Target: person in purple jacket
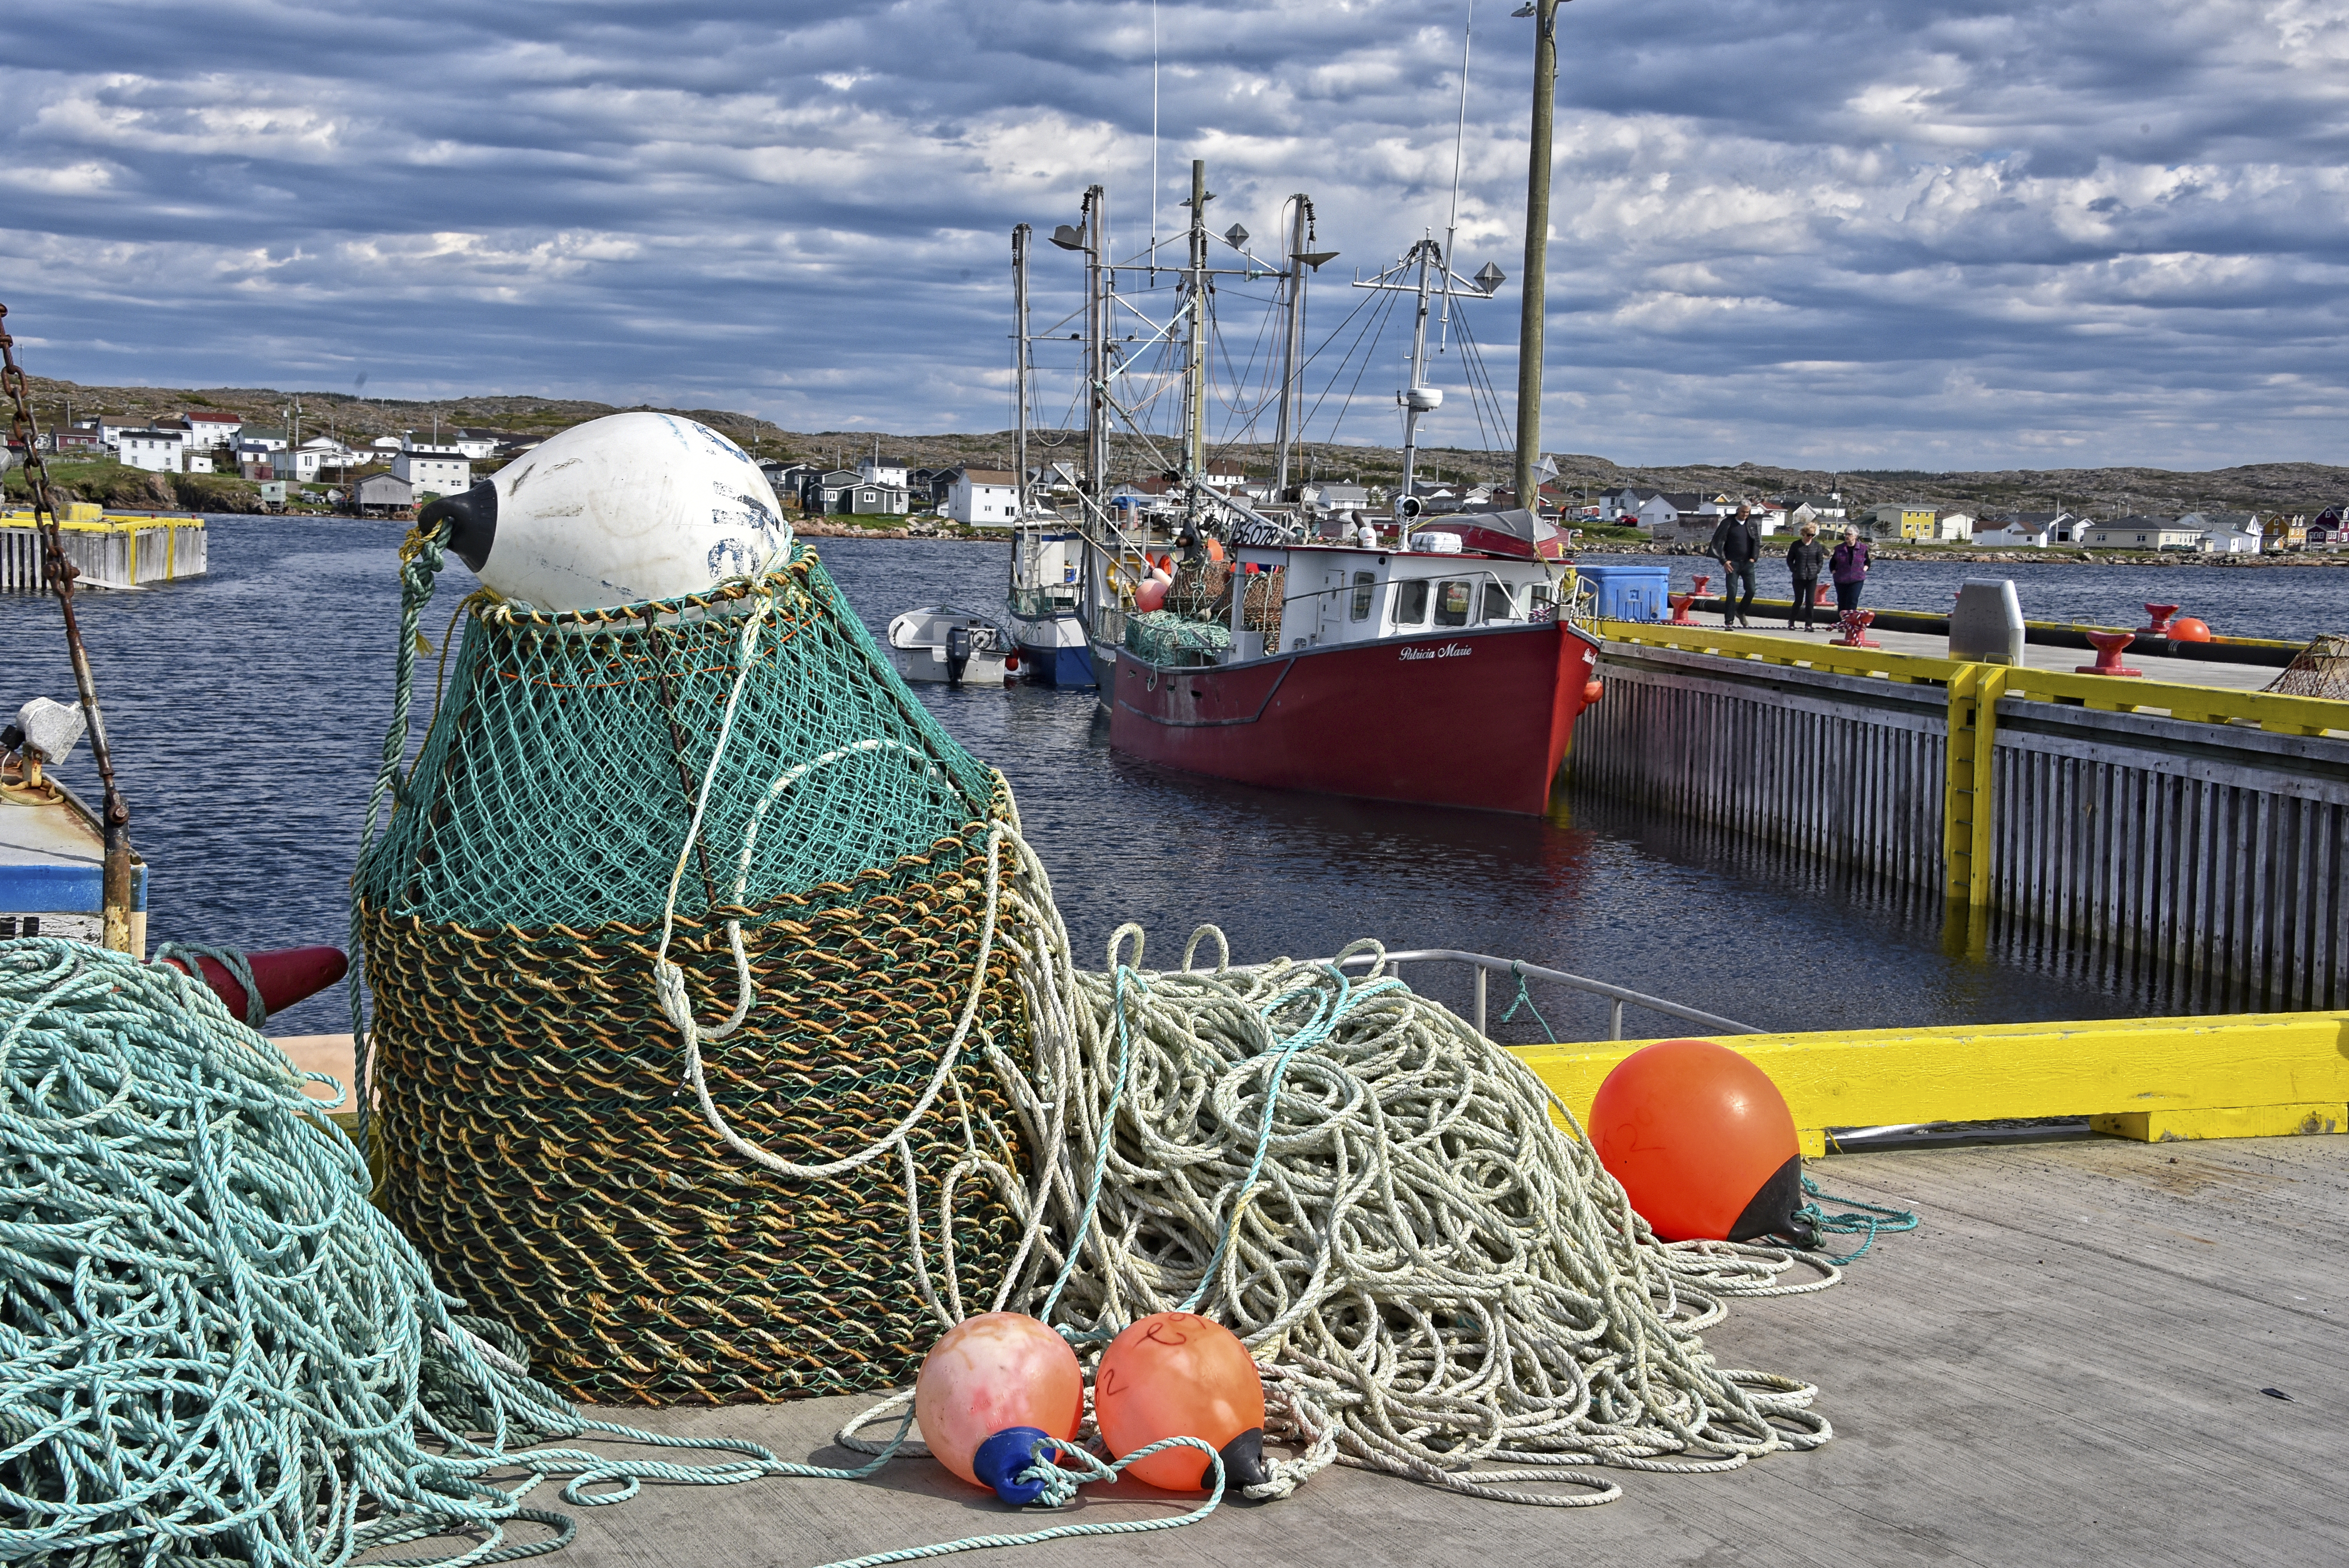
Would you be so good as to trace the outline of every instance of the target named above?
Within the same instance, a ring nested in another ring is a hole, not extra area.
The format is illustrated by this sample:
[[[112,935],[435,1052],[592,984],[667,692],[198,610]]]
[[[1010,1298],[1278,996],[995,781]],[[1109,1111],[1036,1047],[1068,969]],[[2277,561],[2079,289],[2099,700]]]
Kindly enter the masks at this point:
[[[1846,529],[1842,542],[1834,551],[1829,562],[1830,573],[1836,588],[1839,614],[1856,610],[1858,606],[1869,563],[1868,546],[1855,529]]]

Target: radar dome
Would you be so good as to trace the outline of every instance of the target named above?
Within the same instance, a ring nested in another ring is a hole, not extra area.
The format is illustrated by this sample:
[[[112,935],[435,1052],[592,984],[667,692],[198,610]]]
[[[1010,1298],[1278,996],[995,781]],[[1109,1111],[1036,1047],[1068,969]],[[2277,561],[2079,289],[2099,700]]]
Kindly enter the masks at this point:
[[[772,490],[755,460],[722,434],[687,418],[655,412],[628,412],[598,418],[561,432],[463,493],[432,501],[419,516],[423,525],[450,521],[449,548],[495,593],[551,612],[602,608],[697,593],[731,578],[778,569],[786,562],[792,535]]]

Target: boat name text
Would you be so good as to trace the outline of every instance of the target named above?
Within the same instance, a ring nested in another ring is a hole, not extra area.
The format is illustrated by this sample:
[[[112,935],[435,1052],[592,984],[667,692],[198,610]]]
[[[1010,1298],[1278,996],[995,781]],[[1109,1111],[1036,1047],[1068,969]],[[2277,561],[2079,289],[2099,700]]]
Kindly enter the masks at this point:
[[[1473,650],[1469,645],[1454,643],[1448,643],[1439,647],[1404,647],[1398,651],[1402,660],[1423,660],[1469,655]]]

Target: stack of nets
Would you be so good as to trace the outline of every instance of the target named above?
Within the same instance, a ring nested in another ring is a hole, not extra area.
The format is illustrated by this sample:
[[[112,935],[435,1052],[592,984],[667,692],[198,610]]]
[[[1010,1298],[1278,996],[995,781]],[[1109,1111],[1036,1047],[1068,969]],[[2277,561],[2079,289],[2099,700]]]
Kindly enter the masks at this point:
[[[1194,666],[1212,662],[1208,655],[1221,655],[1231,647],[1231,635],[1227,624],[1215,620],[1198,620],[1162,610],[1132,614],[1125,619],[1124,647],[1149,664],[1161,666]]]
[[[207,987],[174,971],[58,938],[0,942],[0,1562],[75,1565],[226,1562],[297,1565],[347,1563],[362,1552],[435,1536],[471,1538],[452,1561],[492,1563],[559,1546],[574,1527],[564,1514],[523,1504],[542,1480],[568,1474],[567,1502],[618,1501],[642,1476],[712,1484],[799,1472],[753,1444],[704,1442],[747,1457],[695,1469],[527,1445],[593,1432],[673,1448],[688,1446],[585,1420],[520,1366],[521,1343],[491,1321],[456,1315],[417,1253],[369,1202],[367,1168],[281,1052],[228,1014]],[[578,1486],[622,1481],[590,1498]]]
[[[556,615],[477,594],[416,763],[402,774],[418,621],[440,561],[437,540],[416,537],[406,551],[407,616],[384,789],[397,796],[388,827],[364,847],[354,882],[354,924],[374,1009],[362,1056],[384,1179],[379,1200],[454,1294],[523,1334],[543,1377],[574,1398],[604,1403],[764,1399],[887,1385],[907,1377],[939,1330],[936,1287],[907,1244],[920,1197],[965,1156],[955,1115],[1008,1110],[979,1055],[990,1047],[1024,1058],[1025,1018],[1005,956],[980,961],[988,907],[988,835],[1009,809],[999,784],[906,693],[814,556],[802,547],[787,571],[678,601]],[[961,1212],[955,1288],[978,1293],[997,1284],[1017,1233],[1007,1204],[981,1197]],[[791,1164],[865,1156],[828,1181],[796,1180],[742,1158],[719,1123]],[[688,1080],[677,1011],[703,1020],[701,1095]],[[746,983],[757,1005],[725,1031]],[[672,964],[676,984],[665,1014],[660,971]]]
[[[2349,701],[2349,634],[2323,634],[2314,638],[2265,690],[2270,692]]]

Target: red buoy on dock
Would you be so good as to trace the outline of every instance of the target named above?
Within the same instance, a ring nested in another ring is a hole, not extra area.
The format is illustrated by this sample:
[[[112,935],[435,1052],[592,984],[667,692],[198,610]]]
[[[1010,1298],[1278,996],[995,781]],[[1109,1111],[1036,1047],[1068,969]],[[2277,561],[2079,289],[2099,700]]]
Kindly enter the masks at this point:
[[[1601,1084],[1589,1110],[1589,1137],[1604,1168],[1622,1185],[1634,1209],[1665,1242],[1700,1239],[1744,1241],[1774,1233],[1810,1245],[1811,1229],[1798,1215],[1804,1205],[1799,1140],[1790,1109],[1767,1074],[1741,1054],[1703,1039],[1674,1039],[1650,1045],[1619,1063]]]
[[[1158,1441],[1179,1436],[1198,1439],[1217,1450],[1224,1460],[1226,1486],[1234,1491],[1267,1480],[1262,1453],[1265,1405],[1260,1373],[1244,1344],[1224,1326],[1194,1313],[1162,1312],[1136,1320],[1119,1335],[1103,1353],[1094,1378],[1094,1414],[1103,1441],[1119,1460]],[[1135,1479],[1167,1491],[1198,1490],[1207,1486],[1212,1468],[1197,1449],[1179,1445],[1134,1462],[1128,1472]]]
[[[274,1014],[326,988],[344,977],[349,966],[345,951],[327,944],[244,954],[259,991],[264,1014]],[[249,1006],[245,986],[227,965],[210,957],[198,957],[193,975],[219,996],[233,1016],[241,1020],[248,1016]],[[174,957],[163,961],[184,973],[191,973],[187,960]]]

